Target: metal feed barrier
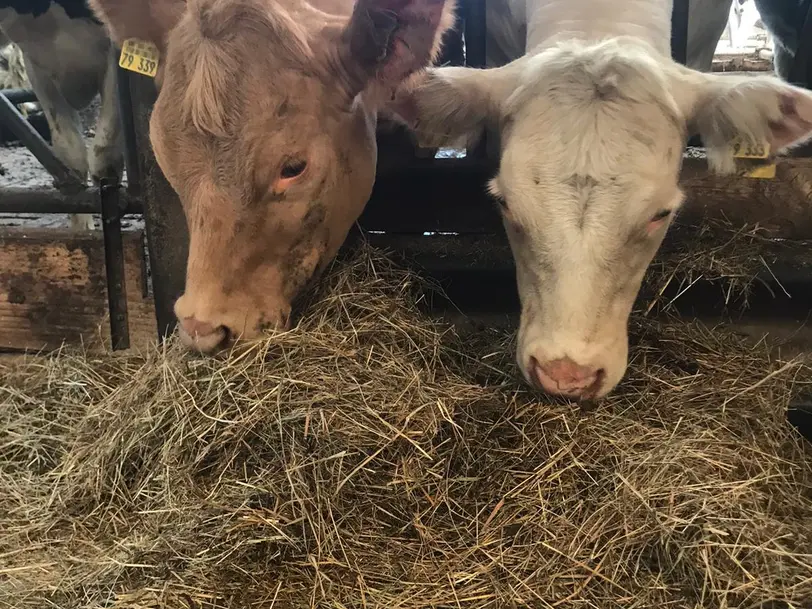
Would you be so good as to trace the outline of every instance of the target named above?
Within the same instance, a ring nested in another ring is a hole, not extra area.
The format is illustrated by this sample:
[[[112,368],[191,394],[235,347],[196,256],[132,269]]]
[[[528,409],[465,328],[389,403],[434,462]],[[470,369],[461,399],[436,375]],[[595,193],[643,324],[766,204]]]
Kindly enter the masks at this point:
[[[105,183],[92,189],[79,182],[43,138],[18,111],[15,105],[34,99],[29,91],[0,91],[0,125],[13,133],[57,180],[58,189],[0,188],[0,213],[26,213],[51,214],[99,213],[102,219],[112,348],[125,350],[130,344],[121,220],[125,214],[144,214],[158,334],[163,339],[175,329],[173,304],[183,290],[188,244],[186,224],[180,201],[161,172],[152,153],[148,134],[149,116],[157,95],[153,79],[118,68],[119,101],[124,129],[127,184]],[[458,247],[475,250],[497,232],[502,224],[483,187],[494,164],[493,148],[487,139],[463,158],[421,158],[416,152],[404,162],[399,156],[391,170],[379,172],[371,198],[359,222],[371,242],[389,245],[410,242],[430,232],[452,234],[446,238]],[[455,33],[446,40],[444,63],[481,67],[485,66],[485,0],[464,1]],[[812,53],[812,10],[805,22],[792,80],[810,88],[810,57]],[[674,2],[672,38],[673,57],[684,64],[687,44],[688,0]],[[389,136],[379,135],[381,158],[393,149],[385,137],[394,137],[402,145],[414,151],[408,136],[402,131]],[[454,256],[453,251],[442,258],[436,241],[423,252],[441,266]],[[480,260],[485,270],[489,261]],[[118,52],[110,59],[117,62]]]

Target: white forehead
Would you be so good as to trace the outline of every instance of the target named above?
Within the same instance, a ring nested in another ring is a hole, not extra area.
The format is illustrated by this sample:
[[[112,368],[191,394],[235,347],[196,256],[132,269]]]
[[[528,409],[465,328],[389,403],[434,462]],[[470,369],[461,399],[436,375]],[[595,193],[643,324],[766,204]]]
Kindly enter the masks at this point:
[[[665,177],[675,181],[683,146],[684,127],[664,74],[666,68],[643,47],[605,44],[598,47],[556,47],[531,58],[523,65],[518,87],[506,102],[500,186],[510,188],[510,184],[530,180],[552,183],[573,176],[588,176],[601,183],[619,179],[622,183],[660,184]]]

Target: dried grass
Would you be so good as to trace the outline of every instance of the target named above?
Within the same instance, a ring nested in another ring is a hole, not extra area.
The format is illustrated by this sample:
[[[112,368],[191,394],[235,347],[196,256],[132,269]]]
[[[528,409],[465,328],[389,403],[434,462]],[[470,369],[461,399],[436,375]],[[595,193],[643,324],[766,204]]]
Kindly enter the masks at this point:
[[[807,361],[773,362],[766,347],[752,347],[720,329],[634,320],[632,365],[617,393],[591,412],[535,396],[510,374],[512,356],[497,333],[474,344],[437,325],[417,310],[424,285],[379,256],[362,253],[328,276],[317,302],[296,330],[237,349],[224,359],[191,358],[174,344],[142,355],[63,352],[0,369],[0,607],[26,608],[303,607],[545,607],[582,608],[809,607],[812,589],[812,462],[800,437],[787,425],[785,411],[793,391],[812,378]]]
[[[703,219],[701,226],[687,226],[676,224],[669,232],[669,236],[646,274],[646,285],[655,293],[649,301],[649,310],[669,311],[677,299],[699,282],[715,282],[722,291],[724,302],[746,308],[751,290],[756,283],[771,284],[786,293],[773,269],[775,265],[788,262],[799,267],[812,268],[812,241],[788,240],[775,239],[768,230],[756,225],[738,225],[719,217]],[[674,294],[669,300],[661,297],[667,290]]]

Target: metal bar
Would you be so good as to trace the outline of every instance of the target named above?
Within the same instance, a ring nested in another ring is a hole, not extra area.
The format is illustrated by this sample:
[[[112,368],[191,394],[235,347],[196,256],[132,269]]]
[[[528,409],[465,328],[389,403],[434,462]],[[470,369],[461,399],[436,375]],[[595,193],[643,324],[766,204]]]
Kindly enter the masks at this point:
[[[0,213],[7,214],[79,214],[86,213],[97,214],[101,212],[99,205],[100,192],[98,188],[93,187],[70,194],[61,192],[52,188],[0,187]],[[141,202],[130,194],[119,187],[121,191],[118,196],[126,215],[139,214],[143,211]]]
[[[486,66],[486,39],[487,35],[486,12],[486,0],[468,0],[464,5],[464,20],[465,58],[467,66],[482,68]]]
[[[439,65],[449,65],[458,66],[465,65],[465,55],[463,39],[464,29],[464,16],[462,11],[456,11],[455,18],[455,25],[444,36],[443,45],[439,59]]]
[[[487,66],[487,17],[486,0],[468,0],[464,6],[464,20],[465,28],[464,32],[466,61],[466,65],[470,67],[483,68]],[[467,151],[467,156],[472,159],[486,162],[490,160],[495,161],[499,155],[497,133],[496,129],[491,128],[485,130],[481,138],[475,147]]]
[[[128,72],[121,77],[128,79],[132,102],[134,131],[147,237],[147,241],[159,338],[162,340],[174,331],[176,320],[174,313],[174,303],[184,290],[189,238],[186,220],[180,200],[166,179],[156,161],[149,139],[149,122],[151,111],[157,97],[154,81],[146,76]]]
[[[129,193],[134,196],[140,196],[142,183],[140,169],[138,162],[138,153],[136,139],[132,98],[129,79],[126,71],[118,67],[116,59],[121,51],[116,47],[116,53],[112,60],[116,63],[116,78],[117,82],[119,111],[122,123],[124,146],[124,153],[127,181],[127,188]]]
[[[687,60],[687,56],[690,0],[674,0],[672,10],[671,50],[672,58],[677,62],[686,66]]]
[[[812,2],[810,2],[807,10],[807,14],[803,16],[799,15],[802,24],[798,38],[798,45],[796,49],[793,64],[789,77],[790,82],[806,88],[812,88],[812,76],[809,69],[810,57],[812,54]]]
[[[401,235],[389,233],[369,233],[362,230],[360,237],[365,242],[377,248],[388,251],[418,263],[421,267],[432,272],[465,272],[473,276],[481,272],[514,274],[515,262],[505,232],[488,235]],[[789,242],[785,241],[774,245],[775,262],[757,274],[757,278],[768,284],[774,282],[797,289],[799,293],[793,293],[798,311],[806,310],[801,289],[808,293],[812,286],[811,265],[808,260],[808,246],[806,241]],[[691,224],[676,224],[668,233],[658,255],[663,256],[675,251],[681,251],[694,239],[699,226]],[[351,248],[358,243],[347,242],[347,248]]]
[[[491,233],[503,230],[501,218],[494,200],[487,194],[486,183],[493,173],[481,165],[448,163],[443,161],[421,166],[412,166],[376,180],[369,200],[359,220],[360,227],[369,231],[421,234],[425,232],[450,233]],[[706,216],[726,219],[730,222],[756,224],[768,228],[778,236],[789,239],[812,239],[812,215],[805,206],[782,206],[780,202],[789,198],[803,197],[803,185],[810,177],[809,161],[783,158],[777,160],[779,178],[772,180],[754,180],[738,176],[720,177],[712,175],[704,158],[684,158],[679,182],[687,189],[688,198],[680,213],[683,217]],[[791,183],[788,176],[797,171]]]
[[[13,104],[4,96],[0,95],[0,123],[9,129],[31,153],[35,156],[61,187],[78,189],[85,187],[85,183],[55,155],[52,148],[28,122]]]
[[[11,103],[16,105],[24,103],[38,102],[36,95],[33,90],[25,89],[18,89],[8,89],[0,90],[0,94],[6,97]]]
[[[112,349],[120,350],[129,348],[130,342],[126,288],[125,268],[121,227],[121,218],[123,206],[119,196],[121,190],[117,182],[103,179],[100,188],[100,197],[104,243],[106,278]]]

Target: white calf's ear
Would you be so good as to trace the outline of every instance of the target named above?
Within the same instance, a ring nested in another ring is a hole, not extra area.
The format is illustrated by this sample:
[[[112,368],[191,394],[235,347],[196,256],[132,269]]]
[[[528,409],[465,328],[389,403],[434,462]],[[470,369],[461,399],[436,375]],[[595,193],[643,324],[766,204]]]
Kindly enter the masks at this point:
[[[731,145],[737,137],[755,145],[768,142],[771,155],[780,154],[789,148],[805,142],[812,137],[812,93],[784,82],[777,78],[764,76],[748,77],[702,74],[694,73],[684,84],[688,84],[691,90],[689,94],[681,93],[683,106],[687,110],[686,118],[700,135],[706,147],[710,169],[720,173],[734,173],[736,166]]]
[[[456,143],[463,138],[469,142],[476,139],[490,122],[499,120],[503,103],[512,90],[513,76],[505,68],[481,69],[462,67],[441,67],[430,69],[418,75],[398,89],[387,109],[412,129],[422,145],[430,147]]]

